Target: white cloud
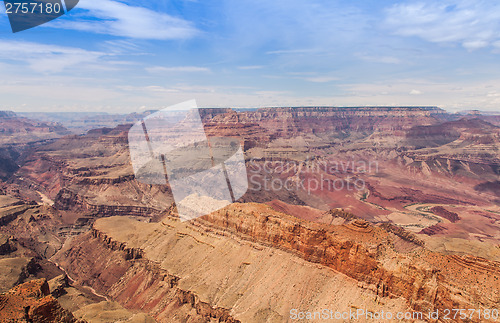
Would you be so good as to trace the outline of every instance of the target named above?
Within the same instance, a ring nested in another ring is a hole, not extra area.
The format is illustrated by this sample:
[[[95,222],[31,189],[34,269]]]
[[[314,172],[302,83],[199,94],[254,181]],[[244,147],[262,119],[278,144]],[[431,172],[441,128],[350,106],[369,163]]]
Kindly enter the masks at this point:
[[[148,86],[144,88],[144,90],[152,92],[171,93],[177,93],[181,91],[179,89],[162,87],[163,86]]]
[[[488,41],[482,40],[473,40],[469,41],[464,41],[462,45],[467,49],[472,50],[474,50],[486,47],[489,45]]]
[[[396,4],[386,10],[385,25],[398,35],[405,36],[415,36],[430,42],[441,43],[461,44],[465,49],[474,50],[491,46],[500,39],[500,3],[493,1],[454,0],[440,1],[432,1],[426,0],[424,1]]]
[[[365,61],[377,63],[392,64],[401,64],[402,62],[399,58],[392,56],[378,56],[362,54],[358,54],[357,56],[361,59]]]
[[[53,45],[48,45],[32,42],[0,40],[0,59],[7,61],[16,61],[27,62],[30,68],[36,72],[49,73],[56,73],[62,71],[70,66],[80,65],[87,63],[96,63],[100,59],[107,55],[104,52],[90,51],[78,48],[68,47]]]
[[[486,81],[479,81],[473,82],[469,80],[463,81],[446,82],[421,79],[403,79],[385,83],[360,83],[341,86],[344,93],[343,97],[338,97],[338,101],[351,105],[417,105],[436,106],[455,111],[481,107],[481,110],[498,111],[498,106],[500,106],[500,97],[495,95],[496,91],[491,90],[500,87],[500,79],[494,79]]]
[[[69,107],[80,103],[96,106],[106,101],[115,101],[124,97],[123,93],[107,87],[103,84],[99,82],[88,82],[72,77],[51,77],[49,82],[46,77],[18,77],[14,80],[4,80],[0,81],[0,94],[3,100],[2,105],[13,105],[28,104],[32,110],[42,109],[46,105],[58,105],[67,111],[79,111],[73,110]]]
[[[461,110],[481,107],[481,110],[497,111],[500,104],[500,96],[496,89],[500,88],[500,79],[486,82],[443,83],[422,79],[410,79],[396,80],[390,83],[356,83],[340,86],[340,92],[326,96],[297,96],[293,91],[280,91],[253,89],[246,91],[236,91],[232,86],[220,86],[188,84],[161,85],[153,83],[149,86],[114,85],[107,79],[97,80],[51,76],[49,83],[45,77],[34,77],[11,80],[0,80],[0,94],[4,107],[26,111],[42,110],[49,111],[83,111],[82,106],[90,109],[121,113],[137,111],[138,107],[145,106],[149,108],[167,106],[195,98],[202,107],[227,107],[244,106],[251,107],[274,106],[302,106],[327,105],[332,106],[421,105],[438,106],[454,110]],[[424,95],[409,95],[413,89],[418,89]]]
[[[270,51],[266,52],[266,54],[271,55],[278,55],[297,54],[306,54],[313,53],[319,51],[316,49],[286,49],[282,50],[278,50]]]
[[[134,54],[141,53],[142,50],[140,46],[131,40],[123,39],[116,39],[114,40],[110,40],[106,41],[101,44],[102,49],[108,53],[118,54]]]
[[[253,70],[260,69],[264,68],[264,66],[258,65],[251,65],[249,66],[238,66],[238,69],[243,70]]]
[[[217,92],[218,88],[217,87],[209,86],[184,85],[177,85],[170,87],[154,86],[150,86],[146,87],[147,90],[155,92],[174,93],[190,93],[194,94],[207,93],[213,93]]]
[[[137,6],[132,6],[118,1],[108,0],[81,0],[77,8],[89,11],[83,17],[72,21],[61,19],[55,20],[45,26],[60,28],[71,29],[131,38],[164,40],[173,39],[185,39],[193,37],[197,32],[196,28],[189,22],[183,19],[174,17],[164,13],[156,12],[146,8]]]
[[[319,83],[325,83],[337,80],[339,80],[339,78],[335,77],[322,76],[319,76],[315,77],[307,77],[303,79],[310,82]]]
[[[184,72],[190,72],[188,73],[197,72],[210,72],[212,71],[208,68],[195,66],[181,66],[171,67],[156,66],[152,67],[149,67],[145,69],[150,73],[164,73],[179,72],[183,73]]]

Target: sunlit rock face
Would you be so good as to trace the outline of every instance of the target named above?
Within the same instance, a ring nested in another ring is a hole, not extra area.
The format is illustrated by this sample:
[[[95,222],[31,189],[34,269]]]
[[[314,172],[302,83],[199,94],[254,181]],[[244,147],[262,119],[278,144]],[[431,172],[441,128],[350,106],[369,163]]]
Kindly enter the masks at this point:
[[[64,295],[57,295],[59,302],[81,318],[96,319],[102,310],[129,318],[135,315],[164,322],[180,319],[198,321],[217,320],[222,322],[285,321],[294,307],[305,310],[362,308],[398,311],[456,308],[498,308],[499,301],[500,219],[499,174],[500,130],[498,120],[492,117],[450,115],[437,108],[376,107],[338,108],[319,107],[315,108],[275,108],[240,111],[229,109],[200,109],[200,115],[207,140],[217,143],[218,138],[231,138],[242,144],[249,188],[237,202],[192,221],[181,223],[169,184],[143,184],[135,178],[128,147],[129,129],[139,116],[126,125],[91,130],[83,135],[69,135],[24,146],[0,148],[3,181],[0,188],[0,261],[9,287],[42,276],[50,279],[66,272],[71,279]],[[187,200],[196,207],[212,202],[190,194]],[[17,128],[20,121],[11,115],[5,115]],[[180,158],[174,166],[183,168]]]

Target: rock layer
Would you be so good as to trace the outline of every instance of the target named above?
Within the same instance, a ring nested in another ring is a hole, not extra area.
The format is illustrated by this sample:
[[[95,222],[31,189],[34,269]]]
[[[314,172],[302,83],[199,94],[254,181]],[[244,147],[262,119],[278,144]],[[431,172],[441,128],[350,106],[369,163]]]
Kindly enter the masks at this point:
[[[106,293],[127,307],[146,309],[158,319],[170,314],[204,313],[197,304],[196,298],[205,303],[210,316],[225,312],[233,319],[247,321],[250,315],[258,315],[279,292],[289,293],[296,289],[301,290],[302,306],[312,306],[311,301],[324,294],[328,290],[307,288],[297,281],[304,269],[310,274],[309,283],[317,284],[316,270],[333,277],[339,272],[351,277],[362,291],[349,290],[347,298],[360,293],[368,293],[388,306],[403,309],[407,306],[419,311],[440,310],[454,308],[497,308],[500,303],[500,293],[496,287],[500,278],[500,264],[475,257],[445,256],[418,247],[410,253],[401,254],[394,250],[392,237],[387,231],[356,219],[344,225],[326,225],[308,222],[274,211],[270,207],[256,204],[237,204],[201,218],[189,225],[181,224],[171,217],[158,224],[147,224],[115,217],[99,220],[95,223],[92,236],[86,235],[77,239],[56,257],[74,275],[100,292]],[[292,299],[271,302],[267,317],[286,318],[289,307],[298,304]],[[257,279],[254,273],[297,284],[295,289],[285,283],[282,290],[267,279]],[[292,272],[283,273],[279,266],[285,266],[292,258],[295,263]],[[194,302],[178,296],[193,293]],[[265,260],[272,253],[274,270]],[[330,291],[336,293],[350,284],[344,282],[342,286]]]
[[[17,286],[6,293],[0,295],[0,321],[5,322],[25,322],[68,323],[83,323],[85,322],[75,319],[72,313],[62,308],[56,299],[50,294],[49,287],[45,279],[31,281]]]

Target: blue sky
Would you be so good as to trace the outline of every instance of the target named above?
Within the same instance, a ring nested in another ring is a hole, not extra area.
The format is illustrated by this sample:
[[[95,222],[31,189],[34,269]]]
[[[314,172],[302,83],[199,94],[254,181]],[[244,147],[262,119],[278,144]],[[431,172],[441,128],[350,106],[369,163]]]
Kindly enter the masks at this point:
[[[194,98],[203,107],[240,107],[320,105],[347,106],[370,105],[436,105],[452,111],[472,109],[500,111],[500,3],[493,1],[389,1],[385,0],[333,1],[305,0],[225,0],[203,1],[191,0],[138,2],[111,0],[80,0],[79,5],[68,14],[47,24],[15,34],[11,32],[4,8],[0,5],[0,109],[19,111],[90,111],[129,112],[161,108]]]

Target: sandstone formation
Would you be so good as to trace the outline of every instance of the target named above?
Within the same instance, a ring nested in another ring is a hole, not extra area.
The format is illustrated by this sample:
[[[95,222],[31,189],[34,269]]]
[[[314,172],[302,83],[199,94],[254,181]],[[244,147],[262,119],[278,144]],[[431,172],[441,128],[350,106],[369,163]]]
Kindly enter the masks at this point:
[[[285,322],[293,308],[310,311],[326,308],[343,311],[353,309],[404,311],[425,311],[458,308],[494,309],[499,307],[500,215],[499,179],[500,124],[496,116],[452,115],[436,107],[374,107],[342,108],[322,107],[300,108],[287,107],[250,110],[204,109],[200,111],[209,142],[221,136],[235,137],[244,148],[250,190],[236,204],[188,223],[179,223],[170,187],[141,183],[135,179],[128,150],[127,135],[130,124],[116,126],[116,122],[132,123],[150,113],[126,116],[84,117],[72,125],[70,120],[62,120],[79,134],[68,135],[64,128],[41,117],[37,122],[8,113],[0,113],[0,269],[3,291],[33,279],[47,278],[52,295],[43,295],[43,314],[59,312],[59,306],[90,322],[120,321],[139,322],[246,322]]]
[[[62,308],[55,298],[50,294],[49,287],[46,280],[43,279],[39,280],[35,280],[19,285],[7,292],[0,295],[0,321],[5,322],[45,322],[62,323],[85,322],[80,320],[75,319],[72,313]]]
[[[247,321],[265,311],[268,322],[284,320],[290,308],[301,305],[311,309],[315,297],[329,292],[327,281],[314,275],[316,270],[322,273],[319,277],[334,277],[343,281],[342,287],[337,286],[334,291],[343,290],[350,304],[368,306],[362,300],[350,295],[368,294],[376,301],[400,310],[408,307],[418,311],[441,310],[454,307],[467,308],[478,306],[495,309],[500,303],[499,290],[488,286],[497,286],[500,278],[500,264],[472,257],[446,256],[418,247],[411,253],[401,254],[394,249],[394,241],[388,232],[360,220],[355,220],[340,226],[312,223],[275,211],[271,207],[255,204],[237,204],[201,218],[190,224],[181,224],[174,218],[167,218],[160,224],[147,224],[121,217],[102,219],[95,223],[92,233],[80,237],[62,250],[55,259],[73,275],[81,278],[83,283],[109,295],[127,307],[147,310],[161,321],[175,314],[179,317],[194,315],[213,317],[221,321],[241,320]],[[296,276],[306,277],[307,283],[319,289],[307,288]],[[348,283],[339,272],[354,279],[355,284]],[[323,303],[335,309],[342,309],[341,304]],[[295,273],[285,271],[292,261]],[[302,300],[297,300],[288,293],[299,293]],[[267,290],[272,279],[276,279],[272,285],[279,289]],[[192,295],[192,301],[185,302],[185,293]],[[296,273],[304,271],[305,276]]]

